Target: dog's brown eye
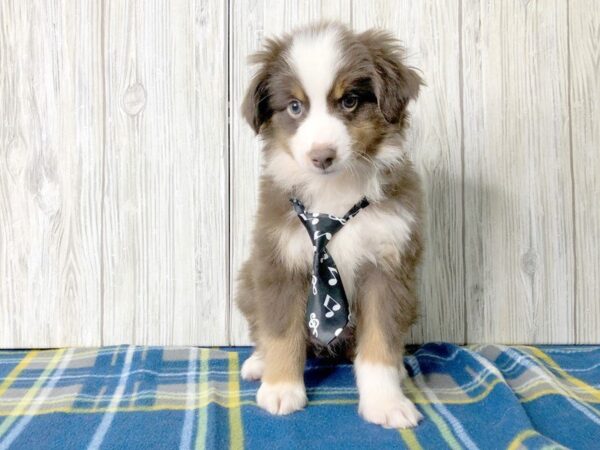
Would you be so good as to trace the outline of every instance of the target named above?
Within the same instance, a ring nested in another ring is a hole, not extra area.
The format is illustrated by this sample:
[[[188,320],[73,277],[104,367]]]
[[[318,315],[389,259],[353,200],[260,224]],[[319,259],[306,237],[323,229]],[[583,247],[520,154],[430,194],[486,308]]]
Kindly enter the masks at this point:
[[[357,107],[358,103],[358,97],[355,95],[347,95],[342,98],[341,103],[342,108],[347,111],[351,111],[355,109]]]
[[[295,118],[299,117],[302,113],[303,109],[302,103],[300,101],[296,100],[291,100],[288,105],[287,110],[290,115]]]

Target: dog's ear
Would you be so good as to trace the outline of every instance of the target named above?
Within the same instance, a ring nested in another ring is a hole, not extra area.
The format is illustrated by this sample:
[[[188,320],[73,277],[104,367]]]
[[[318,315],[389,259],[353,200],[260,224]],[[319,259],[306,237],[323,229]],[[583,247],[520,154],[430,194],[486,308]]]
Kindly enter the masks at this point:
[[[269,119],[272,114],[269,106],[268,81],[268,73],[263,66],[253,78],[244,98],[242,105],[242,114],[255,133],[258,133],[263,123]]]
[[[374,78],[373,82],[379,108],[388,123],[397,123],[400,119],[409,102],[417,98],[420,88],[425,83],[415,70],[403,64],[404,50],[390,33],[379,30],[369,30],[359,34],[359,39],[368,49],[374,65]]]
[[[258,70],[254,76],[247,91],[242,104],[242,114],[254,131],[258,134],[262,125],[269,120],[273,113],[269,100],[269,81],[272,70],[272,66],[280,54],[282,49],[282,45],[280,41],[272,39],[267,39],[264,49],[252,55],[249,59],[249,63],[258,65]]]

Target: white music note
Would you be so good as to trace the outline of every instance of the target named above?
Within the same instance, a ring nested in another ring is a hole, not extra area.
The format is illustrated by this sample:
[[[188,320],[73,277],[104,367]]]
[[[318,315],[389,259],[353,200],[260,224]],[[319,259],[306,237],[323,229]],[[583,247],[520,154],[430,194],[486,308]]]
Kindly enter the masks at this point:
[[[347,221],[345,219],[341,218],[338,217],[331,214],[329,214],[328,217],[329,219],[340,222],[343,225],[345,225]]]
[[[339,273],[336,268],[331,267],[327,267],[327,268],[329,271],[332,278],[329,279],[328,283],[330,286],[334,286],[336,285],[338,281],[334,273],[339,274]]]
[[[321,233],[320,235],[319,231],[315,231],[313,239],[315,240],[315,241],[324,236],[327,240],[330,240],[331,238],[331,233],[325,232],[327,233]]]
[[[317,224],[319,221],[319,219],[317,218],[313,218],[311,222],[312,222],[313,225]]]
[[[323,306],[329,311],[325,314],[326,318],[330,318],[334,316],[335,312],[340,310],[341,307],[339,303],[329,295],[327,295],[323,304]],[[333,303],[333,307],[328,307],[331,302]]]
[[[303,213],[301,213],[300,212],[299,217],[305,221],[307,221],[308,220],[307,216]]]
[[[320,259],[320,263],[323,263],[323,261],[329,259],[329,257],[328,253],[324,252],[322,257]]]
[[[318,337],[318,333],[317,329],[319,325],[319,321],[320,320],[316,319],[316,315],[315,313],[311,313],[310,315],[310,319],[308,324],[310,329],[312,330],[312,334],[316,337]]]
[[[312,289],[313,295],[316,295],[317,293],[317,286],[316,288],[317,281],[317,277],[314,275],[312,275]]]

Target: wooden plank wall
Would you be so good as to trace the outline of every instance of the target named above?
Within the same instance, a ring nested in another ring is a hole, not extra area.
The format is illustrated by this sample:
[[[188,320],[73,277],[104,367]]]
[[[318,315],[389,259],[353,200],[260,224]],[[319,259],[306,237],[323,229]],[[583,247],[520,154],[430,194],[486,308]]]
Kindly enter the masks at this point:
[[[107,124],[104,151],[103,246],[103,344],[130,342],[149,344],[188,344],[194,342],[221,344],[227,341],[228,273],[227,240],[228,218],[228,166],[226,96],[227,83],[225,5],[219,0],[200,2],[106,2],[104,11],[105,113]]]
[[[467,337],[470,341],[481,342],[496,338],[506,342],[574,342],[574,272],[572,202],[570,159],[568,85],[567,2],[465,2],[462,10],[464,162],[464,186]]]
[[[244,322],[231,303],[236,272],[248,252],[248,240],[256,204],[256,182],[260,167],[260,145],[240,116],[239,107],[252,72],[245,60],[267,37],[319,19],[337,19],[360,30],[375,26],[391,29],[406,45],[408,63],[421,69],[428,85],[411,109],[413,125],[407,144],[425,183],[428,206],[427,249],[421,276],[421,322],[413,329],[412,342],[428,341],[530,343],[600,343],[600,12],[592,0],[519,1],[263,0],[191,0],[172,2],[112,1],[68,1],[28,2],[0,1],[0,347],[90,346],[123,343],[177,345],[248,344]]]
[[[71,9],[57,1],[40,2],[2,1],[0,5],[0,347],[79,345],[100,344],[102,304],[102,212],[103,146],[105,123],[103,111],[102,10],[96,2],[73,4]]]

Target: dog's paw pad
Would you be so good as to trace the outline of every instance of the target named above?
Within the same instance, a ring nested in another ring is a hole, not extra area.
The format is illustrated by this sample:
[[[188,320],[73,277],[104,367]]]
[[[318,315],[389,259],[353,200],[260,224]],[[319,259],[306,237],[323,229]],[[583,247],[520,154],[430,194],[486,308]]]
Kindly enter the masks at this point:
[[[359,406],[359,413],[366,421],[380,425],[386,428],[411,428],[416,426],[423,417],[413,403],[405,397],[399,397],[391,399],[381,399],[378,401],[360,401]]]
[[[258,380],[262,377],[264,370],[264,362],[262,358],[255,353],[253,353],[243,364],[241,370],[241,375],[242,379],[249,381]]]
[[[272,384],[266,383],[262,383],[257,393],[257,405],[274,415],[286,415],[301,409],[307,404],[307,399],[305,389],[302,384],[282,383]]]

